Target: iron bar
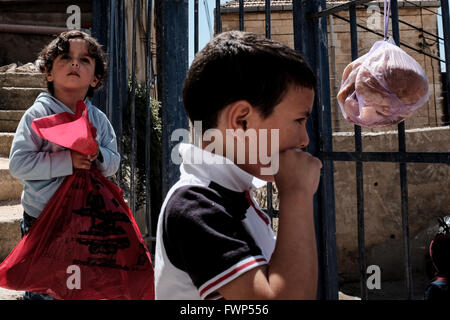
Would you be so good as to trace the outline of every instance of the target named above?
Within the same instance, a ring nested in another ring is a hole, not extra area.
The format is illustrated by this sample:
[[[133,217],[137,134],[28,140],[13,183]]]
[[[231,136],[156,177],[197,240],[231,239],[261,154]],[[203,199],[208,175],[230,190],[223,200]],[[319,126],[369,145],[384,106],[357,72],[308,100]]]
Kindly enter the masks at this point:
[[[113,57],[114,51],[114,47],[115,25],[114,20],[117,3],[116,0],[110,0],[110,7],[109,24],[110,28],[109,33],[109,49],[108,47],[109,55],[109,60],[114,61]],[[111,120],[112,112],[114,85],[113,82],[112,77],[108,80],[108,93],[106,113],[107,117]],[[113,65],[111,62],[109,65],[109,75],[113,74]]]
[[[349,10],[351,6],[357,7],[355,5],[364,4],[369,2],[373,2],[373,0],[355,0],[353,1],[349,1],[346,3],[339,5],[334,6],[330,8],[314,13],[309,14],[307,17],[310,18],[315,19],[323,17],[339,12]]]
[[[426,11],[428,11],[437,15],[438,17],[439,15],[439,14],[435,12],[432,11],[432,10],[425,8],[423,8],[422,4],[421,6],[421,2],[420,5],[411,1],[406,0],[402,0],[406,3],[408,3],[412,5],[412,6],[416,6],[417,7],[422,8]],[[441,1],[441,6],[442,4],[442,0]]]
[[[324,286],[324,299],[329,300],[338,300],[339,290],[337,259],[336,234],[336,223],[334,191],[334,165],[333,161],[323,161],[321,191],[320,195],[322,223],[323,252],[325,265]],[[333,151],[333,143],[331,119],[330,75],[329,67],[328,44],[328,37],[327,18],[322,18],[317,21],[317,27],[318,31],[316,40],[318,48],[319,56],[317,71],[320,71],[320,91],[318,108],[319,110],[319,121],[320,151]],[[326,8],[326,0],[317,1],[317,5],[315,11],[321,7]]]
[[[244,0],[239,0],[239,29],[240,31],[244,31]]]
[[[194,0],[194,54],[196,54],[198,52],[199,48],[199,14],[198,9],[199,11],[199,5],[198,0]]]
[[[220,4],[220,0],[216,0],[215,16],[216,22],[215,24],[216,28],[216,34],[218,34],[222,32],[221,15]]]
[[[317,76],[317,92],[311,117],[306,124],[310,140],[307,151],[313,155],[318,156],[323,152],[331,152],[332,148],[329,77],[328,60],[328,50],[327,27],[326,19],[305,19],[310,14],[316,12],[321,7],[325,7],[325,0],[315,0],[311,1],[293,1],[294,42],[295,49],[303,55]],[[338,285],[337,262],[334,197],[333,160],[323,159],[322,178],[318,190],[314,198],[315,223],[319,264],[318,299],[328,299],[333,300],[338,298]]]
[[[447,114],[450,115],[450,25],[449,0],[441,0],[441,10],[442,20],[444,39],[445,61],[446,71],[447,95]]]
[[[407,167],[405,162],[400,162],[400,178],[401,200],[402,225],[403,235],[403,240],[405,259],[405,269],[407,293],[407,297],[410,301],[412,298],[412,274],[410,254],[409,224],[408,209],[408,194],[407,171]],[[398,4],[397,0],[391,0],[391,13],[392,31],[393,37],[397,45],[400,45],[400,37],[398,8]],[[398,124],[398,134],[399,152],[406,153],[406,143],[405,122],[403,121]]]
[[[426,153],[406,152],[324,152],[320,154],[321,158],[329,160],[359,162],[388,162],[419,163],[437,163],[450,164],[450,153],[438,153],[430,152]]]
[[[92,36],[98,40],[98,41],[103,47],[107,55],[109,52],[108,45],[109,43],[108,38],[109,30],[108,26],[109,22],[109,12],[110,0],[100,0],[92,2],[92,21],[91,32]],[[107,102],[108,81],[106,78],[105,83],[105,88],[101,90],[95,92],[92,100],[93,104],[97,106],[100,110],[106,114]],[[106,10],[108,14],[104,14]]]
[[[265,34],[266,38],[270,39],[271,37],[271,11],[270,0],[265,0]],[[267,191],[267,212],[270,218],[273,219],[274,215],[273,205],[272,201],[273,193],[273,186],[271,182],[268,182],[266,187]]]
[[[363,172],[363,165],[361,161],[357,161],[356,164],[357,200],[357,215],[358,237],[358,249],[360,269],[360,283],[361,297],[364,301],[368,299],[368,293],[366,283],[366,267],[365,244],[364,206],[364,195]],[[351,48],[352,60],[356,60],[358,57],[358,44],[356,18],[356,5],[351,5],[349,9],[351,42]],[[355,138],[355,152],[362,152],[362,148],[361,127],[357,125],[354,126]]]
[[[126,24],[126,8],[125,1],[121,0],[119,10],[120,12],[118,22],[119,20],[119,38],[116,45],[119,49],[118,77],[118,82],[117,86],[120,90],[117,90],[118,98],[117,108],[115,113],[118,118],[116,132],[118,147],[118,151],[121,156],[123,156],[123,114],[128,102],[129,91],[128,76],[128,67],[127,62],[128,60],[126,44],[127,29]],[[122,169],[119,169],[118,176],[120,185],[123,185],[123,174]]]
[[[153,75],[152,64],[152,54],[151,45],[152,33],[151,35],[152,27],[152,0],[146,0],[146,21],[147,23],[146,27],[147,31],[146,38],[146,62],[145,66],[146,70],[146,120],[145,167],[145,184],[146,188],[145,199],[145,220],[147,232],[146,237],[152,238],[151,202],[151,191],[152,191],[150,182],[151,180],[151,139],[152,121],[151,117],[152,113],[150,92]],[[149,249],[151,252],[152,248],[150,245]]]
[[[303,55],[305,59],[314,70],[314,60],[315,44],[311,37],[315,34],[315,31],[311,25],[311,20],[305,19],[306,13],[310,12],[312,6],[312,2],[293,1],[293,16],[294,48]],[[324,251],[322,237],[320,232],[322,223],[321,217],[318,212],[319,208],[318,193],[320,193],[320,189],[315,194],[313,203],[314,209],[314,219],[316,236],[318,259],[318,274],[317,297],[318,299],[322,299],[326,292],[325,285],[326,280],[324,275],[325,271],[324,261],[322,253]],[[315,124],[317,117],[317,112],[318,102],[317,104],[317,97],[314,102],[314,107],[311,115],[306,124],[309,137],[308,152],[315,155],[317,154],[315,146],[317,141],[317,130],[315,130]]]
[[[133,7],[134,11],[133,15],[132,44],[132,68],[131,72],[132,76],[131,109],[131,141],[130,164],[130,208],[134,216],[136,215],[135,208],[136,210],[135,203],[136,196],[135,193],[135,146],[136,142],[135,121],[135,116],[136,74],[136,59],[137,61],[136,52],[136,28],[138,12],[138,7],[139,1],[135,0],[133,2]]]
[[[321,235],[323,244],[322,251],[324,266],[324,289],[323,298],[327,300],[338,300],[338,275],[337,258],[336,235],[335,203],[334,192],[334,165],[333,161],[328,161],[323,161],[322,176],[320,187],[320,212],[322,223],[321,229],[322,229]],[[330,83],[329,64],[327,19],[324,17],[316,22],[317,33],[315,39],[318,52],[318,59],[316,63],[316,74],[319,75],[319,84],[318,105],[316,106],[318,110],[318,126],[319,144],[320,152],[332,151],[332,133]],[[315,12],[321,7],[326,7],[326,0],[317,1],[314,10]]]
[[[270,0],[266,0],[265,3],[265,34],[266,38],[270,39],[271,37],[271,9]]]
[[[114,59],[114,63],[116,67],[116,70],[120,68],[120,44],[119,40],[120,34],[120,21],[119,17],[120,13],[120,6],[123,1],[119,1],[118,7],[115,11],[114,20],[114,24],[116,28],[114,35],[114,46],[111,51]],[[116,138],[119,132],[121,134],[120,126],[122,118],[118,113],[117,110],[120,110],[121,105],[121,100],[120,98],[122,94],[121,90],[113,92],[113,97],[118,95],[119,99],[113,105],[111,115],[110,114],[112,124],[116,133]],[[120,72],[116,72],[113,74],[108,74],[112,82],[114,87],[117,88],[120,84]],[[118,151],[121,155],[121,149],[118,144]],[[117,100],[114,97],[113,100]]]
[[[184,108],[182,100],[182,89],[188,66],[188,21],[189,13],[187,1],[172,0],[158,1],[158,12],[155,13],[161,23],[161,32],[164,36],[160,40],[158,44],[161,54],[160,59],[160,73],[158,77],[158,86],[161,93],[162,143],[162,198],[164,199],[168,191],[171,187],[179,178],[179,165],[173,162],[171,156],[180,141],[173,141],[171,138],[173,132],[177,129],[189,129],[187,117]]]

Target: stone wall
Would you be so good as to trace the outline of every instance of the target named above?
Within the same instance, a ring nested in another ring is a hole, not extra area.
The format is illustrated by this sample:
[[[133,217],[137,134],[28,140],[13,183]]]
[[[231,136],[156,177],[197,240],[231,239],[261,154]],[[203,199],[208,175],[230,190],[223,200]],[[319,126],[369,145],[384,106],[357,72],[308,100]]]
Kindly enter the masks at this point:
[[[375,264],[381,267],[384,279],[397,279],[403,277],[404,267],[399,165],[397,163],[363,163],[365,240],[368,265]],[[450,187],[450,166],[446,164],[410,163],[407,166],[409,227],[410,231],[412,267],[414,272],[424,273],[426,268],[426,257],[428,246],[437,229],[437,217],[448,215],[450,211],[450,198],[447,191]],[[357,230],[356,163],[335,161],[334,171],[336,222],[339,270],[342,279],[357,280],[359,276]],[[450,127],[437,127],[406,130],[407,152],[450,152]],[[398,151],[398,136],[396,131],[381,133],[369,133],[362,136],[364,151]],[[352,133],[335,133],[333,139],[333,151],[354,151],[354,137]]]
[[[81,0],[75,1],[63,0],[47,1],[43,2],[39,1],[21,1],[0,1],[0,24],[13,24],[37,26],[60,27],[65,28],[67,18],[71,15],[66,13],[67,7],[74,4],[78,5],[81,10],[81,28],[91,28],[91,0]],[[24,64],[35,61],[43,47],[55,38],[53,35],[28,34],[20,33],[8,33],[0,32],[0,41],[2,44],[0,47],[0,66],[18,62]]]

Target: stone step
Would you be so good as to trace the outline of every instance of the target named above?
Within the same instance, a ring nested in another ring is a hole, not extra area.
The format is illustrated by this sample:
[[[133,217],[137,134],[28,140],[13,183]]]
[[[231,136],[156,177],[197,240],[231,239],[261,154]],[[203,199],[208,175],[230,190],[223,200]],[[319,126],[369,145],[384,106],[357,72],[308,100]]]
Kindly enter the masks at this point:
[[[47,90],[43,88],[35,88],[13,87],[2,87],[0,90],[0,110],[25,110],[29,108],[34,102],[37,96],[42,92]]]
[[[15,132],[20,121],[25,111],[23,110],[0,110],[0,132]]]
[[[45,88],[47,87],[44,75],[41,73],[32,73],[10,72],[0,72],[0,87],[17,87],[40,88]]]
[[[0,261],[2,261],[6,258],[21,239],[21,231],[20,227],[21,221],[23,217],[23,209],[21,205],[18,201],[13,202],[9,201],[8,202],[2,201],[4,202],[0,202]]]
[[[0,263],[8,256],[20,240],[21,238],[21,229],[20,227],[23,216],[23,209],[18,200],[14,201],[1,201],[0,204]],[[7,290],[9,289],[0,288],[0,300],[23,300],[23,291]]]
[[[23,300],[23,297],[24,291],[20,291],[10,290],[2,288],[0,288],[0,300]]]
[[[20,199],[23,190],[23,186],[19,180],[11,176],[9,169],[9,158],[0,158],[0,201],[7,200],[13,200]]]
[[[8,132],[0,132],[0,157],[9,157],[9,155],[11,147],[14,137],[14,133]]]

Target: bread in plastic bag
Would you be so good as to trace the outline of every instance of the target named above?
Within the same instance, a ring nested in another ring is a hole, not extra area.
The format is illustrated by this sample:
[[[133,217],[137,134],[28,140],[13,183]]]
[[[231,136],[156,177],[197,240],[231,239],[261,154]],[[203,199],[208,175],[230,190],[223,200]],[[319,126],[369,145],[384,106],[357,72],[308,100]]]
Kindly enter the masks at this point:
[[[397,46],[392,38],[386,41],[377,41],[368,53],[360,57],[348,65],[344,70],[340,90],[337,97],[344,118],[357,125],[371,128],[397,124],[406,118],[429,100],[429,84],[425,72],[418,62]]]

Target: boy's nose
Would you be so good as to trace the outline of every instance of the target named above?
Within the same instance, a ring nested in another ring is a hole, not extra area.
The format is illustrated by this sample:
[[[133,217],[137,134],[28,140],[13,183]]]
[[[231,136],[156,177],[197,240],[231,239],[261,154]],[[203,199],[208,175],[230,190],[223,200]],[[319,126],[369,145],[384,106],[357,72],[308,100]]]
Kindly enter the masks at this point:
[[[299,143],[297,147],[298,148],[305,148],[309,143],[309,137],[307,133],[305,131],[305,133],[301,135]]]

